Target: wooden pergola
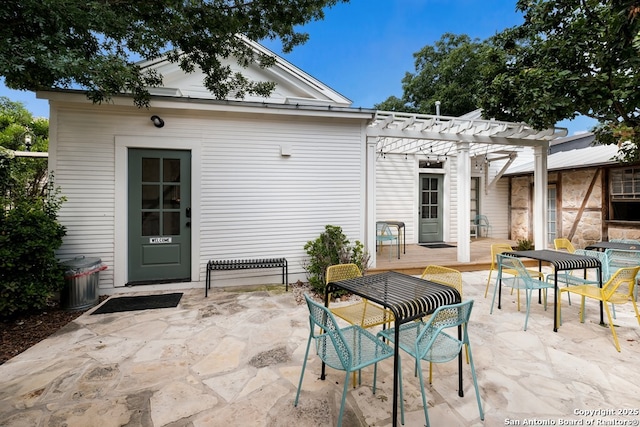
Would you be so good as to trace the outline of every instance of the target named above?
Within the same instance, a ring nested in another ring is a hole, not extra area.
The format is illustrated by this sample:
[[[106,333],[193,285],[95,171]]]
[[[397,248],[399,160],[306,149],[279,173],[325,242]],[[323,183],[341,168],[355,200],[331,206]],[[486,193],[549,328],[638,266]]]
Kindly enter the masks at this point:
[[[535,160],[534,177],[534,239],[538,248],[545,248],[547,244],[547,158],[549,141],[567,135],[567,130],[563,128],[551,128],[539,131],[523,123],[481,119],[479,110],[460,117],[377,111],[367,128],[366,183],[367,241],[375,266],[376,218],[376,159],[387,154],[398,154],[411,155],[423,153],[435,157],[457,157],[457,198],[458,202],[457,231],[458,238],[457,257],[459,262],[470,262],[470,206],[471,158],[482,156],[489,160],[501,158],[510,159],[500,173],[499,178],[522,147],[533,147]]]

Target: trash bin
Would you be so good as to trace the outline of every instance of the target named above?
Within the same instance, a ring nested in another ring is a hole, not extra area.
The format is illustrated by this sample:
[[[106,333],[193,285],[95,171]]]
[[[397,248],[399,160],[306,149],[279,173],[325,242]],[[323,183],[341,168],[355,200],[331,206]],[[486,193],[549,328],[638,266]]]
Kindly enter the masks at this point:
[[[108,268],[102,262],[100,258],[79,256],[73,259],[61,262],[61,265],[66,268],[64,276],[65,283],[60,295],[61,307],[68,310],[76,310],[89,308],[95,306],[99,301],[98,289],[99,277],[99,272]]]

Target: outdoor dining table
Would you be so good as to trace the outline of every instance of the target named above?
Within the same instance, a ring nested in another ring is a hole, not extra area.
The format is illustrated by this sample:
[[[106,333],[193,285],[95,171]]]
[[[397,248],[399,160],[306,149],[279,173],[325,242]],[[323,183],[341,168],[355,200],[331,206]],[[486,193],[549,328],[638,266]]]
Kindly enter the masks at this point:
[[[398,390],[398,384],[400,372],[398,372],[399,356],[399,331],[402,324],[421,318],[433,312],[440,306],[461,303],[461,297],[458,291],[454,288],[390,270],[384,273],[364,276],[356,278],[328,283],[325,292],[325,306],[328,307],[329,295],[338,290],[344,290],[387,308],[393,313],[395,320],[394,356],[393,411],[393,427],[397,426]],[[459,396],[463,396],[462,374],[462,359],[459,355]],[[325,367],[323,363],[321,379],[325,380]]]
[[[578,270],[580,269],[585,270],[589,268],[596,268],[599,281],[599,286],[602,287],[602,277],[601,275],[602,267],[599,259],[590,256],[578,255],[572,253],[561,251],[544,249],[542,250],[531,250],[507,252],[507,254],[523,258],[527,258],[534,259],[539,261],[539,272],[542,267],[542,262],[547,262],[553,266],[554,272],[554,332],[557,332],[558,324],[558,319],[556,314],[558,301],[558,273],[561,271]],[[603,307],[601,302],[600,309],[600,324],[604,325],[603,314]],[[498,308],[501,308],[500,304],[501,300],[501,286],[499,286],[499,295]]]

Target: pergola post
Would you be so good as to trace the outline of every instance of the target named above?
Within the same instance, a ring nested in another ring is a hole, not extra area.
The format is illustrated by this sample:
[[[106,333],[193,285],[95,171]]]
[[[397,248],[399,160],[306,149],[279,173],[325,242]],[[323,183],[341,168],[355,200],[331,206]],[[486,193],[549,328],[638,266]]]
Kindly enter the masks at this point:
[[[548,149],[549,143],[547,143],[534,147],[534,201],[533,205],[534,239],[535,249],[547,249],[548,243],[548,226],[547,222],[548,192],[548,175],[547,171]]]
[[[458,262],[470,262],[470,182],[471,178],[470,173],[470,166],[469,142],[461,142],[457,144],[457,207],[457,257]],[[456,217],[450,212],[451,217]]]
[[[366,156],[365,179],[366,183],[365,187],[365,203],[366,207],[364,239],[363,243],[367,249],[370,255],[370,261],[372,266],[376,266],[377,258],[376,243],[376,176],[376,150],[378,138],[374,136],[366,136]]]

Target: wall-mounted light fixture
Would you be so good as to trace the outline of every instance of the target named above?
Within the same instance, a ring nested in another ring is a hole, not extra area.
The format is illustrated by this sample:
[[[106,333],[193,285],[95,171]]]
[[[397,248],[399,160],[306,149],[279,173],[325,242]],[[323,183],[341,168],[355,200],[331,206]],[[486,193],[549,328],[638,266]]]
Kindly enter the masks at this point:
[[[163,127],[165,123],[163,119],[156,115],[154,115],[150,118],[156,128],[162,128]]]

